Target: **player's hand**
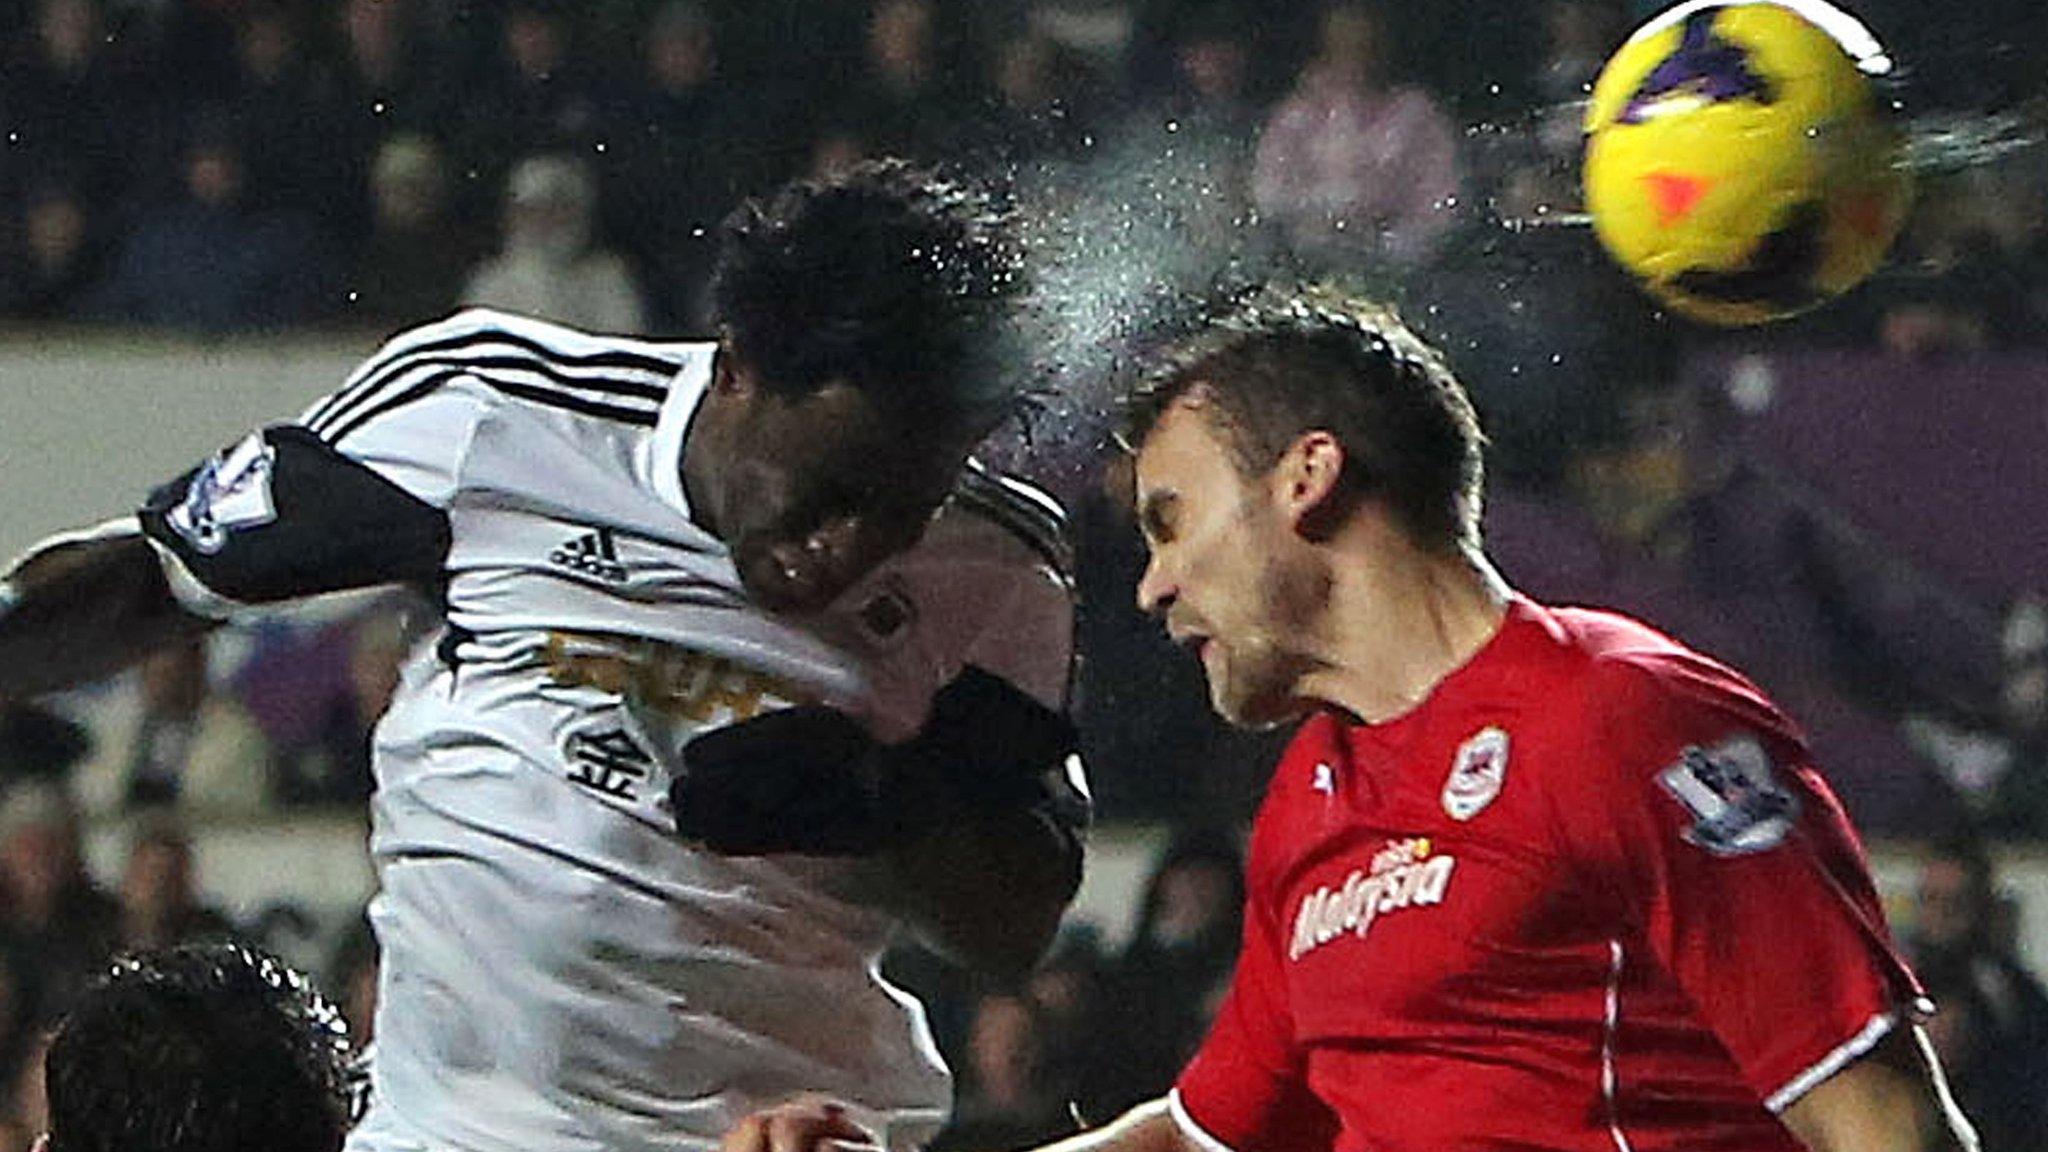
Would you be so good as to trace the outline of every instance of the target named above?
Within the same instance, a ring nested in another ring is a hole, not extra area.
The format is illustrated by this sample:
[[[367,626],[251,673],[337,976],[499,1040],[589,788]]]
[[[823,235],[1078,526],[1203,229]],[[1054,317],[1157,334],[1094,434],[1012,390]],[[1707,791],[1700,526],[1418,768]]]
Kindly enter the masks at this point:
[[[879,1138],[852,1120],[845,1105],[825,1098],[805,1097],[749,1115],[725,1135],[719,1152],[873,1152],[881,1147]]]
[[[831,709],[813,706],[789,708],[702,735],[686,744],[670,795],[679,833],[723,854],[869,855],[914,838],[943,820],[964,812],[1021,809],[1047,796],[1046,774],[1058,770],[1077,743],[1068,719],[993,674],[970,666],[938,693],[924,728],[908,742],[885,746],[873,740],[857,722]]]
[[[678,830],[685,838],[725,855],[801,854],[816,855],[868,855],[880,850],[897,832],[883,790],[875,742],[855,720],[823,706],[799,706],[779,710],[698,736],[686,744],[669,792]]]

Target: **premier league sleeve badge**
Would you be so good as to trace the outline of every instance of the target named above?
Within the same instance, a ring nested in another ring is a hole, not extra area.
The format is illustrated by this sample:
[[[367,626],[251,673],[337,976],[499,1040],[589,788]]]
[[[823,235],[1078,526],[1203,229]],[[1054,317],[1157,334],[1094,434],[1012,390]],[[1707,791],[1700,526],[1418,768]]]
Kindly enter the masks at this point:
[[[1686,841],[1719,856],[1738,856],[1764,851],[1781,844],[1797,821],[1800,809],[1798,796],[1779,781],[1768,754],[1753,736],[1738,735],[1711,747],[1687,746],[1676,761],[1657,776],[1661,786],[1693,816],[1693,825],[1683,834]]]

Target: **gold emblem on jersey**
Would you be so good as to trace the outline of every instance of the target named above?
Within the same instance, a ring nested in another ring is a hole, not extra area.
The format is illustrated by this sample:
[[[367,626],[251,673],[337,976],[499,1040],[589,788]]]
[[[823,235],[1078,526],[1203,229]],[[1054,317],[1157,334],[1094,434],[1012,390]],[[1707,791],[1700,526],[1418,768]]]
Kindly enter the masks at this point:
[[[550,632],[544,658],[552,681],[563,686],[591,688],[625,697],[662,716],[704,725],[714,721],[735,723],[754,718],[770,705],[800,703],[805,696],[790,683],[721,658],[680,646],[641,638],[570,632]]]

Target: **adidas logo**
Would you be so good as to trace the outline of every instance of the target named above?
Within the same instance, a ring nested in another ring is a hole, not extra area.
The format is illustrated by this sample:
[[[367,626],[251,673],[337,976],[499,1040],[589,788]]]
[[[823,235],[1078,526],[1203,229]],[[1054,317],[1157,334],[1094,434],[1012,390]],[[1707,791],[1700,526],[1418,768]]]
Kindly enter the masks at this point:
[[[624,583],[627,578],[627,569],[618,559],[612,529],[601,528],[572,539],[551,552],[548,558],[551,564],[569,569],[608,583]]]

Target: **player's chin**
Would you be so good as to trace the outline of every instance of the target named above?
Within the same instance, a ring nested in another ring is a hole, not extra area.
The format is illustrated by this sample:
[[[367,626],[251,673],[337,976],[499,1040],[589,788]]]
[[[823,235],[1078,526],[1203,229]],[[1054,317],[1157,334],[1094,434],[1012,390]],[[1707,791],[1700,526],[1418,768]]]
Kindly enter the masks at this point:
[[[1303,714],[1304,704],[1291,690],[1291,685],[1248,684],[1232,678],[1226,670],[1209,670],[1208,679],[1212,709],[1222,719],[1234,727],[1249,730],[1264,730],[1291,723]]]
[[[761,532],[744,536],[734,554],[742,585],[757,604],[773,612],[799,614],[823,610],[890,554],[889,544],[851,518],[839,518],[800,534]]]
[[[804,552],[800,544],[763,541],[755,546],[742,545],[735,557],[741,583],[749,598],[762,608],[772,612],[798,614],[824,609],[858,576],[818,554]]]

